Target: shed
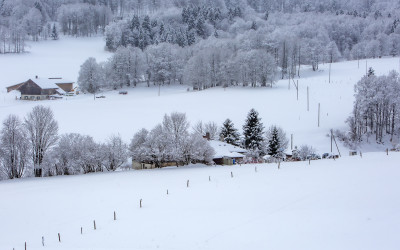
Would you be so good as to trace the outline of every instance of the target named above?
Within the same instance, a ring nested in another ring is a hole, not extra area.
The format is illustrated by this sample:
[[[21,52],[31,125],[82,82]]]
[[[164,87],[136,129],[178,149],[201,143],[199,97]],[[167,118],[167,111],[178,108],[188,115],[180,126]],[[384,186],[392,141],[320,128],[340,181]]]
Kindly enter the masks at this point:
[[[245,153],[247,153],[247,150],[224,142],[212,140],[209,141],[209,142],[212,148],[213,147],[216,153],[213,159],[214,163],[218,165],[233,165],[238,164],[243,162],[245,157]]]

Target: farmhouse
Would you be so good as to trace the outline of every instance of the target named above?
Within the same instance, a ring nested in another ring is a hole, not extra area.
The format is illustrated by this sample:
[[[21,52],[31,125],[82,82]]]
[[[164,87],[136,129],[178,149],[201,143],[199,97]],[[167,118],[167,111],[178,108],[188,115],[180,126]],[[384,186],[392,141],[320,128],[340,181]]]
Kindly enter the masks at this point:
[[[238,164],[244,161],[245,155],[246,152],[247,154],[247,150],[221,141],[210,140],[209,142],[211,146],[212,147],[213,147],[216,153],[213,159],[214,163],[218,165],[233,165]]]
[[[7,92],[15,90],[19,91],[21,94],[20,100],[45,100],[60,97],[60,95],[68,95],[74,92],[74,88],[73,86],[74,82],[61,79],[63,78],[40,78],[36,76],[34,80],[30,79],[24,82],[14,85],[7,87]]]

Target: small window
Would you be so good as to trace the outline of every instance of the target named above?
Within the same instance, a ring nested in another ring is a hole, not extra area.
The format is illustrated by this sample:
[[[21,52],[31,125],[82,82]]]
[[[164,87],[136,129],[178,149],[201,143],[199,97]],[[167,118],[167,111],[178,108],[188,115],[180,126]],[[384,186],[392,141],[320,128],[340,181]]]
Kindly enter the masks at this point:
[[[37,96],[37,100],[40,100],[40,96]]]

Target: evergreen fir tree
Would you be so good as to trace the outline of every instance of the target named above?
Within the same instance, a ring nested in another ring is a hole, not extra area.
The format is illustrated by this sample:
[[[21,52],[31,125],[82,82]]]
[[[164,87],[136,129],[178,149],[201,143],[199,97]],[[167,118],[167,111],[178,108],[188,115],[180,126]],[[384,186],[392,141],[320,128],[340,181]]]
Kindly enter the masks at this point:
[[[219,35],[216,29],[215,29],[214,33],[214,37],[217,38],[219,37]]]
[[[190,46],[194,44],[196,40],[194,32],[192,30],[188,30],[187,33],[187,42],[188,46]]]
[[[268,141],[268,146],[267,150],[268,154],[274,157],[275,157],[279,156],[281,147],[278,134],[278,130],[276,126],[274,126],[271,132],[271,135],[269,140]]]
[[[154,28],[158,26],[158,21],[157,20],[153,20],[152,22],[151,20],[151,27]]]
[[[203,17],[201,15],[197,21],[196,26],[196,31],[197,35],[203,38],[204,39],[206,35],[205,32],[205,28],[204,26],[205,22]]]
[[[247,118],[243,127],[244,143],[245,148],[254,151],[259,154],[263,152],[262,147],[263,149],[263,140],[264,142],[263,134],[263,130],[264,128],[262,123],[261,122],[261,118],[259,118],[259,113],[255,110],[253,109],[252,108],[248,114]]]
[[[266,150],[268,154],[276,158],[282,158],[284,152],[287,148],[289,140],[287,139],[286,134],[283,130],[283,129],[275,125],[274,125],[270,127],[266,133],[266,142],[267,140]]]
[[[234,11],[234,16],[238,17],[242,17],[242,11],[240,7],[236,7]]]
[[[143,18],[142,26],[143,30],[149,34],[150,34],[151,30],[151,28],[150,17],[146,15],[144,19]]]
[[[234,126],[234,125],[230,119],[226,119],[226,120],[223,124],[222,128],[221,129],[220,136],[223,137],[224,142],[237,146],[239,145],[240,141],[240,136],[238,131]]]
[[[190,14],[187,8],[184,7],[182,11],[182,20],[184,23],[188,23],[189,19],[189,14]]]
[[[131,30],[135,30],[134,29],[138,30],[140,26],[140,21],[138,16],[136,15],[134,15],[134,17],[132,19],[130,27]]]
[[[269,12],[267,11],[264,16],[264,20],[268,21],[269,16]]]
[[[375,73],[372,67],[370,67],[368,71],[367,77],[368,75],[368,77],[376,75],[375,74]]]
[[[252,28],[250,29],[257,30],[257,25],[255,21],[253,21],[251,27]]]
[[[183,30],[180,30],[176,32],[176,43],[181,47],[185,47],[187,44],[186,37],[184,32],[181,31]]]
[[[194,16],[192,15],[190,15],[188,21],[188,29],[191,30],[196,28],[196,21]]]
[[[51,33],[51,37],[53,40],[57,40],[59,39],[58,32],[56,28],[55,24],[53,24],[52,32]]]
[[[159,36],[163,36],[163,35],[165,31],[164,23],[163,22],[160,24],[159,31]]]

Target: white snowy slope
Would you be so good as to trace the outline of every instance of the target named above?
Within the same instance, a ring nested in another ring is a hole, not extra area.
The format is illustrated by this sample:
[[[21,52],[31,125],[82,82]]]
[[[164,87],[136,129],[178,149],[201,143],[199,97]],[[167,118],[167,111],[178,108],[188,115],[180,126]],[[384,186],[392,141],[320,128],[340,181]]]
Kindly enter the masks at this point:
[[[165,86],[161,88],[161,96],[158,96],[158,88],[141,86],[125,89],[129,92],[127,96],[118,95],[118,91],[99,93],[107,98],[94,100],[93,95],[82,95],[75,97],[69,97],[63,100],[34,102],[14,100],[20,94],[14,91],[7,94],[5,87],[24,81],[37,75],[46,77],[55,76],[76,81],[80,66],[88,56],[94,57],[99,61],[105,61],[111,54],[105,52],[103,37],[82,39],[66,38],[59,41],[47,41],[31,44],[30,53],[18,55],[0,55],[0,67],[3,72],[0,76],[0,121],[10,114],[17,114],[22,117],[36,105],[40,104],[51,107],[59,123],[60,133],[75,132],[91,135],[97,140],[101,141],[113,134],[120,134],[125,141],[129,142],[135,132],[142,128],[152,129],[162,118],[165,113],[176,112],[185,112],[192,125],[200,120],[204,122],[213,121],[220,125],[229,117],[240,131],[249,109],[254,108],[259,112],[265,127],[275,124],[283,127],[289,137],[292,133],[294,137],[294,145],[308,144],[316,148],[320,154],[330,151],[330,141],[327,135],[330,129],[347,129],[345,121],[353,109],[353,86],[365,73],[365,60],[360,62],[360,68],[357,61],[344,62],[332,64],[331,83],[329,83],[329,65],[320,65],[319,72],[314,72],[308,67],[302,67],[299,83],[299,101],[293,84],[288,88],[288,80],[281,80],[272,88],[216,88],[198,92],[187,92],[188,86]],[[399,58],[385,58],[381,59],[368,60],[368,67],[373,67],[377,75],[384,74],[399,67]],[[310,96],[309,111],[307,111],[307,87],[309,87]],[[318,126],[318,102],[321,106],[320,128]],[[341,148],[344,153],[347,149]]]
[[[400,243],[398,235],[400,228],[400,167],[400,153],[365,153],[362,157],[346,157],[336,160],[322,160],[309,162],[283,163],[278,171],[276,164],[250,165],[227,167],[213,167],[198,165],[180,168],[168,168],[157,170],[132,171],[46,178],[0,181],[0,249],[24,249],[24,242],[27,241],[27,249],[103,249],[183,249],[247,249],[352,250],[356,249],[371,250],[381,249],[397,250]],[[97,229],[93,231],[93,220],[96,220]],[[117,221],[113,220],[113,211],[116,211]],[[46,246],[42,248],[42,235]],[[141,198],[143,207],[138,207]],[[57,239],[61,233],[61,244]],[[190,180],[188,189],[186,180]],[[83,235],[79,233],[83,226]]]

